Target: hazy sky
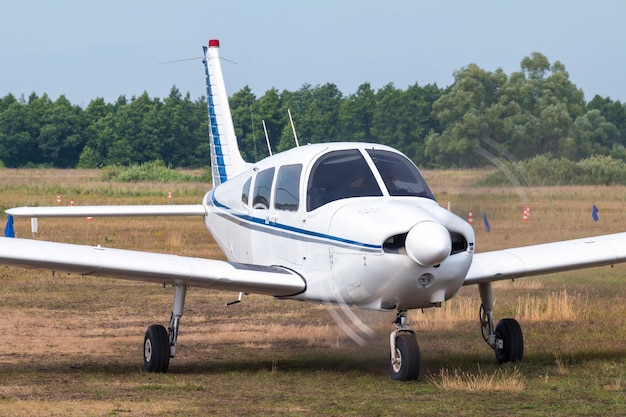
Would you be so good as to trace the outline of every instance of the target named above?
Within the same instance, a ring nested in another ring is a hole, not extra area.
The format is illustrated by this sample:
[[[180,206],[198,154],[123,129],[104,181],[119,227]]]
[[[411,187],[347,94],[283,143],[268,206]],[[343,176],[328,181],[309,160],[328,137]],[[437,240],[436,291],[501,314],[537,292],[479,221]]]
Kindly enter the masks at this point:
[[[63,93],[72,103],[85,105],[98,96],[112,103],[122,94],[128,98],[147,92],[152,97],[166,98],[173,84],[196,100],[205,92],[203,67],[200,59],[163,65],[159,62],[202,56],[202,47],[209,39],[218,38],[221,43],[221,56],[237,63],[222,62],[229,96],[248,84],[258,98],[273,86],[279,90],[296,90],[305,85],[336,84],[344,94],[354,93],[359,85],[368,81],[375,90],[391,82],[398,88],[435,83],[441,87],[452,84],[454,71],[473,63],[488,71],[501,68],[508,74],[519,70],[520,60],[536,51],[543,53],[552,62],[561,61],[569,72],[571,81],[584,91],[587,101],[597,94],[626,102],[626,1],[614,0],[576,1],[525,1],[313,0],[196,0],[169,2],[157,0],[53,0],[0,0],[0,96],[47,93],[54,101]]]

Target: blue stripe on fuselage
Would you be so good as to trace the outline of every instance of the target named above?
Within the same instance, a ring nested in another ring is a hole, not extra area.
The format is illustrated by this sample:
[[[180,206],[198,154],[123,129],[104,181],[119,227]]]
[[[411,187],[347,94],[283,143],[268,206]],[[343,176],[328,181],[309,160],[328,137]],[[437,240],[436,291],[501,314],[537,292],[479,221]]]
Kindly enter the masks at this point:
[[[264,219],[247,215],[239,214],[227,206],[217,201],[213,194],[211,197],[211,201],[214,206],[225,211],[219,215],[227,220],[234,222],[249,229],[297,240],[318,243],[322,242],[345,248],[369,252],[380,252],[383,246],[360,242],[309,230],[294,227],[274,222],[268,222]]]

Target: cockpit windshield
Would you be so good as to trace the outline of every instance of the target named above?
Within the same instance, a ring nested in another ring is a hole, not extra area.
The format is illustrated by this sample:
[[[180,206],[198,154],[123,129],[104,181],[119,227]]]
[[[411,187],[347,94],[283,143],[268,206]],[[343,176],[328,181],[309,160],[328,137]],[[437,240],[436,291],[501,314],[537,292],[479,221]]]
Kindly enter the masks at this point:
[[[363,154],[357,149],[331,151],[320,157],[315,163],[311,171],[307,186],[307,211],[311,211],[328,203],[345,198],[379,196],[383,196],[383,192]],[[377,149],[367,149],[368,153],[383,180],[390,196],[408,196],[423,197],[436,200],[419,171],[409,159],[398,153]]]
[[[435,200],[435,198],[419,171],[409,159],[400,154],[388,151],[376,149],[368,149],[367,151],[377,168],[383,180],[388,191],[391,196],[410,196],[423,197]]]
[[[334,151],[322,156],[315,162],[310,175],[307,188],[307,211],[311,211],[330,202],[346,198],[372,196],[382,196],[383,194],[366,160],[358,149]]]

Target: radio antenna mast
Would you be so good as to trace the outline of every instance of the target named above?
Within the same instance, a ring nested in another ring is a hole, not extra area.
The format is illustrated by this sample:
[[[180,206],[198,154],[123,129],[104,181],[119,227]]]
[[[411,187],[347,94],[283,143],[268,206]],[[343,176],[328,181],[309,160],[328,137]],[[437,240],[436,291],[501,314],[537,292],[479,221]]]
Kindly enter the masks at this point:
[[[267,130],[266,125],[264,120],[262,120],[263,130],[264,128],[265,136],[269,153],[270,156],[272,156],[272,152],[269,139]]]
[[[293,122],[292,116],[289,108],[288,107],[288,112],[289,118],[293,133],[295,139],[296,147],[299,147],[298,137],[297,136],[295,126]]]

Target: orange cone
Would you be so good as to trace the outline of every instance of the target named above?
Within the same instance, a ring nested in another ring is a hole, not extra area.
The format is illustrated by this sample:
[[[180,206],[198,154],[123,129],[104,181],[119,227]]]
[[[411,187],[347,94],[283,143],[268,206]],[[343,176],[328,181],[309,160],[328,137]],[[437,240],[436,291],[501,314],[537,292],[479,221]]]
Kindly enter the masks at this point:
[[[471,225],[473,225],[474,220],[473,216],[473,212],[471,209],[468,214],[468,223]]]

